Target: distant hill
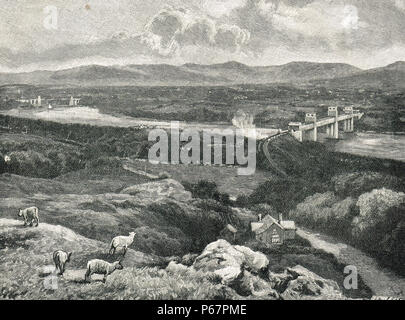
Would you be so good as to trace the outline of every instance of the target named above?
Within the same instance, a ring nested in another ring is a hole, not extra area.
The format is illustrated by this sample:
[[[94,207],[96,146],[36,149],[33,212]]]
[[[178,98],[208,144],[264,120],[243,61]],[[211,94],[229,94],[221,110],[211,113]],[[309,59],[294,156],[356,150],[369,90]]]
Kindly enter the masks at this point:
[[[337,63],[294,62],[277,66],[250,66],[234,61],[220,64],[204,65],[190,63],[178,66],[164,64],[146,65],[106,66],[94,65],[78,67],[70,69],[55,71],[38,71],[14,74],[8,73],[0,73],[0,85],[13,84],[47,85],[51,84],[79,86],[106,86],[179,85],[215,85],[287,83],[298,85],[312,84],[345,87],[405,87],[405,62],[397,62],[381,68],[363,70],[347,64]]]
[[[378,68],[362,71],[354,74],[341,77],[333,79],[327,82],[328,85],[336,87],[367,87],[390,88],[405,88],[405,62],[401,61],[389,65],[385,67]]]
[[[253,67],[232,61],[227,63],[210,65],[188,64],[177,66],[162,64],[156,65],[101,66],[97,65],[86,66],[57,71],[36,71],[28,73],[20,73],[16,74],[0,73],[0,85],[9,84],[53,84],[91,86],[96,85],[212,85],[243,83],[261,84],[268,83],[292,83],[301,84],[306,81],[322,79],[331,79],[354,75],[362,70],[347,64],[300,62],[294,62],[278,66],[259,66]]]

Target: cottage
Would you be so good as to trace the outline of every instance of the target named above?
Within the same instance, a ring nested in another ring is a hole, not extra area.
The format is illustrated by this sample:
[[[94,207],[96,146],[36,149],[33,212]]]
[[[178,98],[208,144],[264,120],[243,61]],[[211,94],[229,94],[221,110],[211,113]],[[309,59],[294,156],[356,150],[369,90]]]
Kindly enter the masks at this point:
[[[295,239],[296,227],[294,221],[286,221],[282,219],[282,215],[280,215],[280,219],[278,221],[269,215],[267,215],[261,222],[257,222],[251,223],[252,232],[256,233],[255,234],[256,240],[268,244],[283,244],[286,240],[290,240]]]

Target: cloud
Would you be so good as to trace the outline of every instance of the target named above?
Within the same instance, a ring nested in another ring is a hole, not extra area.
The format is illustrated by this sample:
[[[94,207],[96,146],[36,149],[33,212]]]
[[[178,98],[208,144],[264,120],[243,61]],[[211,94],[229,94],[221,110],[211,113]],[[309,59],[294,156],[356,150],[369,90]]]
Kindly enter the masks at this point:
[[[402,10],[405,10],[405,0],[393,0],[395,4],[396,7]]]
[[[318,0],[247,0],[243,6],[234,9],[228,16],[230,22],[250,32],[249,48],[260,56],[261,53],[270,48],[281,47],[289,47],[291,51],[305,50],[311,47],[313,51],[322,50],[343,54],[350,54],[350,51],[360,48],[366,52],[371,49],[385,48],[405,41],[403,34],[405,27],[405,11],[399,8],[405,0],[336,0],[332,1]]]
[[[361,27],[365,27],[366,23],[360,21],[357,7],[353,5],[334,4],[324,1],[311,1],[308,5],[300,7],[287,5],[283,2],[278,3],[278,5],[270,5],[263,0],[257,3],[260,13],[266,17],[273,27],[281,31],[288,32],[294,32],[302,34],[306,36],[332,37],[339,34],[343,34],[348,30],[356,30]]]
[[[232,51],[239,50],[250,40],[250,33],[246,30],[244,30],[236,25],[224,24],[201,13],[196,13],[186,9],[170,7],[166,7],[154,16],[150,20],[145,27],[145,32],[142,36],[144,42],[161,55],[168,56],[177,54],[186,46],[193,46],[210,48],[217,47],[223,50],[227,50]]]
[[[236,8],[237,8],[241,7],[245,5],[247,0],[203,0],[202,3],[202,9],[210,15],[214,17],[219,18],[229,14],[230,13]]]
[[[17,0],[9,3],[0,11],[0,29],[4,31],[0,41],[0,67],[21,70],[22,66],[55,69],[59,64],[65,66],[92,62],[106,65],[110,63],[169,63],[178,64],[189,62],[208,64],[235,60],[249,64],[278,64],[298,60],[306,60],[324,62],[347,62],[362,66],[375,66],[399,60],[404,60],[405,0],[186,0],[157,0],[150,2],[138,0],[94,0],[90,10],[84,10],[84,3],[74,1],[52,0]],[[56,5],[59,10],[59,30],[44,30],[42,23],[43,7],[48,4]]]
[[[209,19],[205,18],[198,18],[198,19],[186,25],[182,32],[176,34],[176,40],[182,45],[214,45],[215,41],[216,27],[215,22]]]
[[[218,46],[223,49],[229,49],[232,51],[240,50],[243,45],[249,42],[250,36],[250,32],[246,30],[240,28],[236,26],[222,25],[217,28],[217,32],[215,36],[215,41]]]

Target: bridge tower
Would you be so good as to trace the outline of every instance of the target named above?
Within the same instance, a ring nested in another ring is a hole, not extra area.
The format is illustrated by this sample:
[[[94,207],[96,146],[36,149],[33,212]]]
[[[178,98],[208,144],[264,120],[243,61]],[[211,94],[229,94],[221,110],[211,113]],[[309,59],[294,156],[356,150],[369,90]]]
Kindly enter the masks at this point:
[[[329,107],[328,110],[328,117],[333,117],[335,118],[335,122],[332,124],[328,125],[327,129],[327,133],[329,137],[336,139],[340,138],[339,137],[339,133],[338,116],[338,108],[336,107]]]
[[[311,140],[316,142],[317,140],[317,114],[315,113],[306,113],[305,119],[305,123],[313,123],[314,127],[312,130],[308,130],[309,138]]]
[[[302,123],[300,122],[290,122],[288,126],[290,134],[298,140],[298,141],[303,142],[303,133],[301,130]]]
[[[344,131],[347,132],[353,132],[354,130],[354,115],[353,117],[354,112],[353,107],[345,107],[344,109],[344,113],[347,115],[351,115],[351,118],[344,121]]]

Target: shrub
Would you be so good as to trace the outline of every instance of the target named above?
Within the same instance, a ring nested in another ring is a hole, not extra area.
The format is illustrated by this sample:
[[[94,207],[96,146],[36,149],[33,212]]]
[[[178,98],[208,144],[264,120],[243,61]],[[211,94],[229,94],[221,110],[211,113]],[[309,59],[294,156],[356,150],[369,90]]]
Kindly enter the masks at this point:
[[[191,251],[200,251],[209,243],[216,240],[219,233],[225,226],[223,220],[222,213],[214,211],[203,210],[195,207],[184,207],[174,202],[165,202],[161,203],[155,203],[148,206],[148,211],[150,211],[153,217],[159,224],[159,226],[156,225],[156,229],[163,230],[167,233],[168,232],[164,228],[168,226],[174,226],[181,231],[193,242],[192,245]],[[187,252],[183,252],[184,255]]]
[[[295,209],[290,212],[290,217],[299,222],[324,231],[346,237],[350,234],[351,225],[355,204],[355,200],[352,198],[347,198],[342,201],[331,192],[320,194],[316,194],[306,198],[304,202],[300,203]]]
[[[159,179],[170,179],[171,177],[171,175],[167,172],[160,172],[158,176]]]
[[[283,213],[287,213],[308,196],[321,191],[325,190],[325,188],[322,184],[301,179],[285,178],[276,178],[266,182],[258,187],[248,198],[248,204],[250,205],[266,203],[274,207],[277,212]]]
[[[143,252],[148,253],[164,256],[168,256],[181,255],[189,249],[191,245],[191,243],[185,239],[184,234],[182,238],[173,238],[169,236],[166,233],[158,231],[149,227],[140,227],[135,230],[136,234],[136,245],[137,249]]]
[[[357,203],[359,210],[359,215],[354,218],[352,231],[353,237],[357,244],[366,251],[378,258],[382,264],[392,267],[397,271],[403,275],[405,274],[404,261],[405,263],[405,253],[403,241],[405,233],[405,194],[385,189],[379,189],[365,194],[360,197]]]
[[[331,182],[333,183],[336,194],[342,197],[357,197],[364,193],[372,191],[374,189],[379,189],[384,187],[393,190],[398,190],[403,189],[404,185],[403,181],[396,177],[386,174],[374,172],[357,172],[353,173],[348,173],[339,175],[332,178]]]
[[[221,203],[226,206],[231,206],[231,201],[229,195],[224,193],[219,192],[216,183],[204,180],[200,180],[198,183],[194,184],[186,182],[182,183],[186,190],[192,193],[193,198],[206,199],[212,199]]]
[[[381,223],[388,223],[387,218],[399,219],[400,217],[388,217],[387,214],[392,211],[389,209],[397,208],[405,203],[405,193],[399,193],[383,188],[384,189],[374,190],[370,193],[366,193],[360,196],[357,202],[357,206],[359,207],[359,216],[353,220],[353,236],[360,236],[366,229],[374,227]]]
[[[57,171],[54,167],[54,164],[51,159],[38,152],[32,151],[18,151],[10,153],[10,162],[8,166],[8,171],[15,174],[24,176],[35,177],[52,178],[58,175]]]

